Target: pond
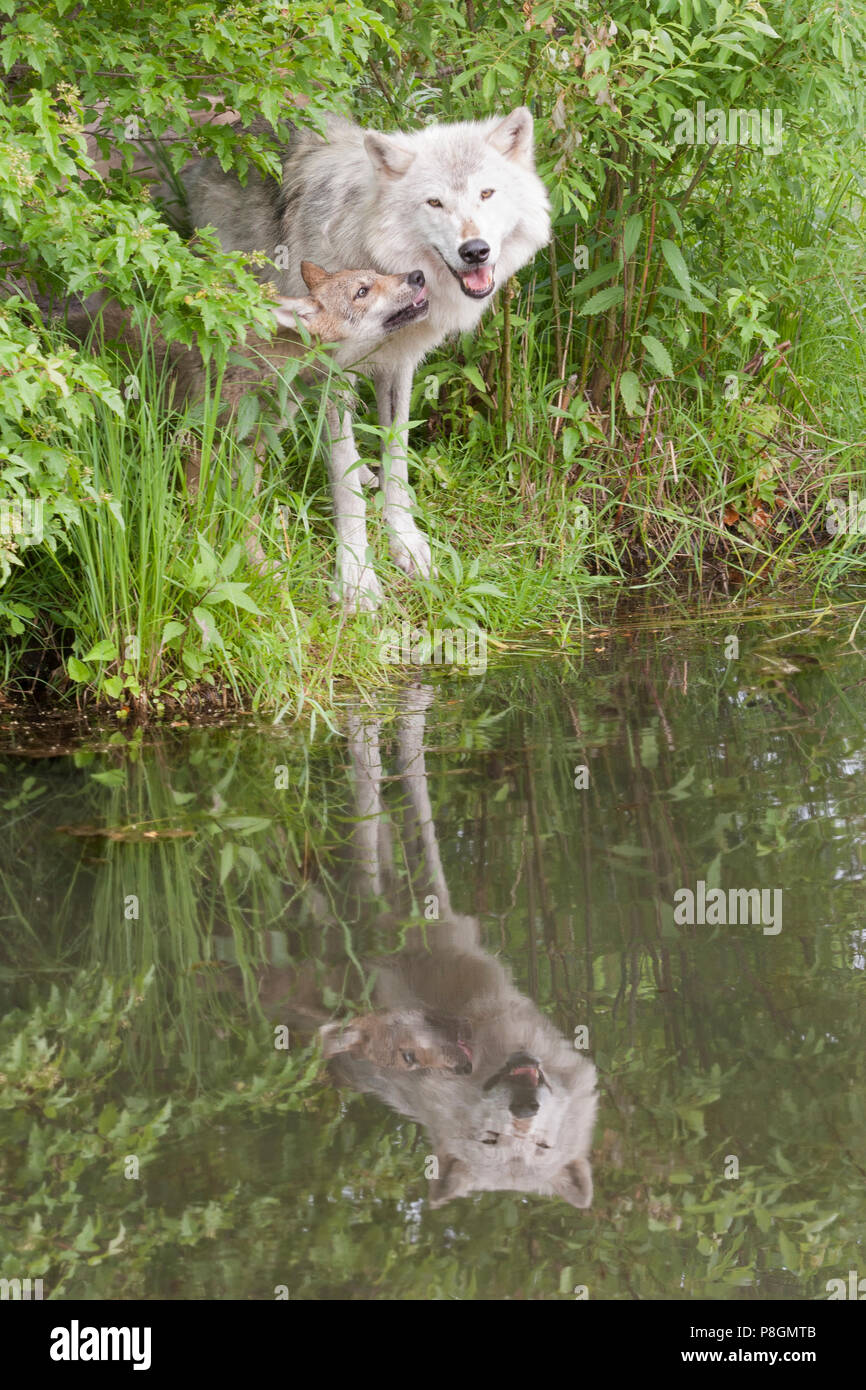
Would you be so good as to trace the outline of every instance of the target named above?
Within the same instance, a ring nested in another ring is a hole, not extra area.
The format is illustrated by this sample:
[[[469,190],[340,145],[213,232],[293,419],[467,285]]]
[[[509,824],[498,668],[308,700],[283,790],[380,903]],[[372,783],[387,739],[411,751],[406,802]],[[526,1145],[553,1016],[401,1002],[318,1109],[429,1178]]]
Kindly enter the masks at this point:
[[[571,654],[509,655],[474,673],[414,671],[371,708],[347,705],[332,731],[255,723],[89,730],[0,713],[2,953],[3,1277],[43,1277],[45,1297],[215,1299],[823,1299],[864,1264],[866,1144],[864,1065],[866,676],[854,608],[835,614],[734,611],[697,624],[647,617],[588,632]]]

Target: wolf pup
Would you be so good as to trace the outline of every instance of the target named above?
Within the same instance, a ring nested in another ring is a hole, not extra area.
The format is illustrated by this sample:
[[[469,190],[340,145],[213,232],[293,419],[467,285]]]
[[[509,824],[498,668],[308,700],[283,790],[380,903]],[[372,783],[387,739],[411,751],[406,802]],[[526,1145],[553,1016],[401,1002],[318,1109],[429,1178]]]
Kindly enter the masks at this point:
[[[270,377],[277,376],[291,358],[302,358],[307,350],[298,328],[300,323],[312,337],[333,346],[329,355],[341,369],[355,365],[397,330],[427,317],[429,307],[424,274],[420,269],[398,274],[381,274],[372,269],[327,271],[309,260],[300,264],[300,277],[308,293],[300,297],[279,297],[271,306],[278,330],[273,339],[257,338],[238,351],[248,364],[229,363],[221,382],[221,399],[234,415],[243,397]],[[101,338],[116,343],[125,359],[133,365],[141,360],[144,344],[127,311],[112,301],[91,307],[80,305],[67,311],[67,327],[78,339],[87,340],[94,328]],[[179,401],[197,401],[205,396],[207,379],[203,357],[198,349],[166,344],[156,333],[149,341],[158,373],[167,356]],[[358,526],[363,526],[363,515],[359,520],[356,496],[363,474],[354,479],[346,476],[340,483],[337,516],[337,545],[357,547]],[[197,491],[201,464],[200,452],[193,447],[187,458],[187,482],[190,492]],[[340,451],[340,426],[337,406],[328,404],[327,416],[335,451]],[[251,557],[261,566],[265,559],[256,541]],[[301,373],[308,380],[316,374],[315,367]]]
[[[375,383],[379,423],[388,432],[383,455],[384,514],[393,561],[408,574],[431,574],[431,546],[412,518],[408,478],[407,431],[413,375],[419,361],[448,335],[474,330],[495,289],[529,261],[551,236],[548,193],[534,170],[533,118],[525,106],[503,119],[432,125],[415,132],[389,135],[364,130],[340,118],[331,118],[325,139],[307,130],[297,130],[282,156],[282,183],[251,174],[245,188],[214,161],[198,161],[181,173],[194,226],[214,225],[225,250],[259,251],[291,269],[262,269],[284,295],[300,292],[296,267],[301,255],[336,264],[369,264],[389,272],[408,265],[421,267],[430,289],[430,311],[423,321],[411,322],[381,344],[362,366]],[[379,582],[368,565],[364,501],[358,497],[356,451],[348,408],[333,439],[329,468],[338,532],[336,585],[347,607],[375,607],[382,596]]]
[[[379,1068],[409,1072],[424,1070],[438,1070],[464,1075],[472,1071],[472,1054],[470,1046],[459,1037],[456,1021],[449,1027],[445,1020],[433,1018],[417,1010],[398,1010],[388,1012],[364,1014],[342,1022],[329,1022],[320,1026],[318,1030],[326,1062],[347,1055]]]

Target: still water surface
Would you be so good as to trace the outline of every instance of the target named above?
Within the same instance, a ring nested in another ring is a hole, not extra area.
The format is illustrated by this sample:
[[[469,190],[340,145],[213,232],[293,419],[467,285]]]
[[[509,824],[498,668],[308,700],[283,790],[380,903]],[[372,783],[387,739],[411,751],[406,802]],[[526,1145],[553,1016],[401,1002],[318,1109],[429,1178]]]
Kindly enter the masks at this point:
[[[864,1069],[866,667],[848,623],[799,617],[681,629],[649,624],[597,634],[578,655],[508,660],[477,677],[428,677],[390,692],[375,709],[346,708],[339,735],[258,724],[76,734],[0,718],[0,860],[3,1227],[0,1276],[43,1277],[47,1297],[315,1299],[695,1299],[828,1298],[828,1280],[866,1274],[866,1107]]]

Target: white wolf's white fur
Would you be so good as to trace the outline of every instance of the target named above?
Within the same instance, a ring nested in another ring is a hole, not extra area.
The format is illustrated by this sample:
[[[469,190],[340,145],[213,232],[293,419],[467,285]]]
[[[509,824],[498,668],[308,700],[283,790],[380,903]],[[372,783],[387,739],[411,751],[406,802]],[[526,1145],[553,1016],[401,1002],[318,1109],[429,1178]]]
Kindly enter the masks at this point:
[[[448,335],[474,329],[496,288],[527,263],[550,236],[549,201],[534,168],[532,116],[523,106],[502,119],[429,126],[416,132],[387,135],[367,131],[336,117],[329,122],[327,140],[300,130],[284,154],[282,185],[253,176],[245,188],[211,161],[191,166],[184,175],[192,221],[199,226],[214,225],[226,250],[260,251],[288,268],[261,272],[285,295],[303,294],[300,260],[311,259],[331,270],[364,265],[390,274],[422,268],[429,287],[430,311],[426,321],[403,328],[356,366],[374,378],[380,426],[390,430],[383,456],[384,513],[393,560],[408,573],[426,576],[432,571],[429,544],[412,519],[406,439],[413,373],[420,359]],[[348,607],[375,607],[382,591],[368,563],[365,504],[358,487],[357,455],[348,405],[333,428],[329,469],[338,534],[337,585]],[[471,270],[459,247],[474,238],[488,244],[492,283],[480,271],[475,275],[479,298],[470,293]]]

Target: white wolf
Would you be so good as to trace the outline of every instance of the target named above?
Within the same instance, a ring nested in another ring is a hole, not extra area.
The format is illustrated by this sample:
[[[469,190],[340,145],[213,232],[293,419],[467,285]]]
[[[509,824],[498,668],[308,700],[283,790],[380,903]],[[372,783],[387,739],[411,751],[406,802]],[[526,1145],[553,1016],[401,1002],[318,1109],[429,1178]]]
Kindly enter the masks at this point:
[[[339,1075],[345,1083],[378,1095],[389,1106],[421,1123],[429,1133],[438,1171],[431,1175],[429,1202],[434,1207],[474,1191],[512,1190],[560,1197],[579,1209],[590,1206],[593,1194],[590,1152],[597,1108],[596,1069],[591,1060],[575,1048],[515,985],[508,967],[483,948],[478,918],[455,911],[442,866],[427,781],[424,752],[425,712],[434,695],[429,686],[407,688],[403,696],[404,712],[398,724],[397,766],[407,809],[401,836],[404,856],[413,870],[414,892],[421,897],[434,893],[439,918],[406,937],[407,950],[379,960],[375,996],[384,1009],[407,1008],[460,1019],[471,1047],[472,1067],[458,1074],[427,1070],[409,1075],[374,1069],[362,1058],[344,1058]],[[353,847],[357,865],[375,894],[382,890],[381,798],[382,771],[376,722],[350,719],[349,743],[359,818]]]
[[[225,250],[261,251],[283,269],[261,271],[285,296],[304,293],[298,267],[304,258],[332,267],[370,265],[387,274],[418,266],[427,278],[430,307],[426,321],[404,327],[357,366],[374,379],[380,425],[389,432],[383,455],[384,514],[393,561],[409,574],[431,574],[430,544],[414,522],[408,481],[407,430],[413,374],[420,360],[449,334],[473,330],[495,290],[531,259],[550,237],[549,197],[534,168],[533,123],[529,109],[520,106],[505,118],[427,127],[412,133],[384,134],[364,130],[340,118],[330,118],[326,138],[299,129],[282,155],[282,184],[253,175],[245,188],[213,161],[199,161],[183,172],[191,219],[196,226],[214,225]],[[369,563],[365,505],[359,489],[358,457],[347,404],[332,435],[329,471],[338,531],[336,586],[348,608],[375,608],[381,596],[380,584]]]

